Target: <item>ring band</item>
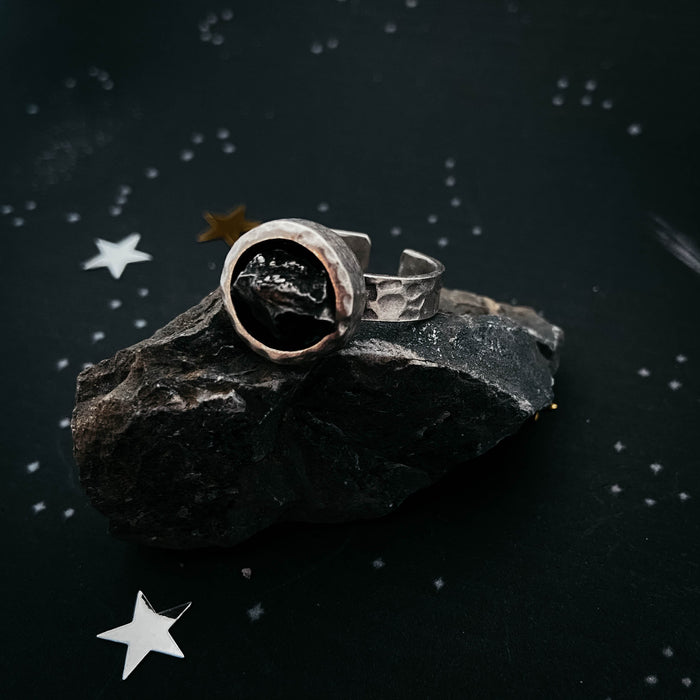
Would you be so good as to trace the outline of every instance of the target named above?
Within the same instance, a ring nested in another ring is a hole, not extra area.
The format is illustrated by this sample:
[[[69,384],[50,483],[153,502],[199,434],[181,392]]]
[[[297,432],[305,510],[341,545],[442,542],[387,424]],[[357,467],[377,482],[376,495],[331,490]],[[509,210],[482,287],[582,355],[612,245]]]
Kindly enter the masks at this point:
[[[444,265],[433,258],[409,249],[402,251],[397,276],[364,273],[368,266],[371,243],[369,236],[356,232],[332,230],[314,222],[298,219],[280,219],[259,225],[239,238],[229,251],[223,267],[220,284],[224,305],[240,338],[254,351],[277,363],[300,363],[319,357],[339,348],[347,343],[361,319],[372,321],[407,322],[428,319],[437,312]]]

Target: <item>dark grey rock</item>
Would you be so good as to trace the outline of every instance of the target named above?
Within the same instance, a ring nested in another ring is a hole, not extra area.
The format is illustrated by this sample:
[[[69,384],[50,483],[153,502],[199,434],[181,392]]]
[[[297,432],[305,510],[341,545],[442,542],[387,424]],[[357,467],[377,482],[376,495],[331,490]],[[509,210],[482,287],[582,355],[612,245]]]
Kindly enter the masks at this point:
[[[552,387],[563,333],[529,308],[508,306],[467,292],[443,290],[440,314],[422,323],[362,323],[348,347],[309,366],[277,366],[248,350],[236,337],[217,290],[144,341],[80,373],[72,424],[75,455],[85,489],[95,507],[110,518],[113,534],[162,547],[183,548],[234,545],[273,523],[288,521],[332,522],[380,516],[394,510],[409,494],[438,480],[451,467],[487,451],[553,400]]]

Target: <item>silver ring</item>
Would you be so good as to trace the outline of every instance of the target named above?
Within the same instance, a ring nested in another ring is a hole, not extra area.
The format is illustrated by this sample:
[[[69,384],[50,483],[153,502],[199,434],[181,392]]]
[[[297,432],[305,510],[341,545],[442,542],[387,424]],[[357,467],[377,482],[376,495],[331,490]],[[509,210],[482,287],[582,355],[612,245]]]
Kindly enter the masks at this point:
[[[346,344],[360,321],[410,322],[430,318],[437,312],[444,265],[435,259],[409,249],[402,251],[397,276],[366,274],[372,242],[367,234],[329,229],[315,222],[298,219],[280,219],[267,222],[242,235],[231,248],[224,263],[220,284],[224,305],[240,338],[255,352],[277,363],[299,363],[322,356]]]

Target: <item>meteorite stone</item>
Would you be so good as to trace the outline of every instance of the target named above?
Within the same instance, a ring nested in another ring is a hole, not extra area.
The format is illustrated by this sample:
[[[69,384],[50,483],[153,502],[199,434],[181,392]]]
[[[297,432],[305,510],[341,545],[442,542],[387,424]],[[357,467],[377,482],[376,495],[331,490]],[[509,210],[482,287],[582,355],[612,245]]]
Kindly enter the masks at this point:
[[[334,330],[335,320],[335,298],[328,274],[320,260],[301,245],[287,241],[261,243],[251,249],[239,262],[234,271],[231,292],[239,319],[248,332],[266,345],[281,350],[298,350],[312,346]]]
[[[420,323],[361,323],[349,346],[306,367],[273,364],[249,350],[235,335],[218,290],[143,341],[80,373],[72,422],[75,455],[83,484],[93,505],[110,519],[111,531],[118,536],[161,547],[186,548],[233,545],[274,523],[289,521],[333,522],[380,516],[390,512],[410,494],[440,479],[449,469],[487,451],[550,402],[563,332],[528,308],[507,305],[464,291],[442,290],[440,313]]]

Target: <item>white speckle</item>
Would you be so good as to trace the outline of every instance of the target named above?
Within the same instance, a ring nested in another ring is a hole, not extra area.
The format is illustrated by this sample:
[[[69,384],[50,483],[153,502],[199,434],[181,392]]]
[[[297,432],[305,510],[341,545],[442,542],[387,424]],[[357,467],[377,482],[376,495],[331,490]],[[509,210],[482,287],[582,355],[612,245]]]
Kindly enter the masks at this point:
[[[230,21],[233,17],[234,16],[233,12],[230,8],[226,8],[222,10],[220,15],[222,20],[226,21]]]
[[[226,142],[222,144],[222,151],[226,154],[231,154],[235,152],[236,151],[236,147],[233,143],[229,142]]]
[[[64,80],[64,86],[69,89],[71,89],[75,88],[77,84],[77,80],[73,77],[69,77]]]
[[[380,569],[384,567],[385,563],[382,558],[376,558],[372,563],[373,568],[376,569]]]
[[[120,206],[126,205],[128,201],[128,197],[120,194],[115,199],[115,203]]]
[[[684,355],[682,354],[678,354],[675,358],[676,362],[681,364],[687,362],[688,358]]]
[[[597,86],[597,81],[592,79],[589,80],[585,82],[585,89],[588,91],[592,91],[596,90]]]
[[[68,428],[70,425],[70,419],[66,417],[59,421],[59,427],[62,429]]]
[[[659,463],[653,463],[649,465],[649,466],[651,470],[655,475],[659,473],[663,468],[663,466]]]
[[[136,319],[133,321],[133,325],[138,329],[144,328],[147,324],[147,321],[144,319]]]
[[[145,169],[144,174],[146,178],[150,179],[154,179],[158,177],[159,176],[159,172],[157,168],[153,167],[149,167]]]
[[[317,206],[317,210],[320,212],[327,212],[330,208],[328,203],[326,202],[320,202]]]
[[[63,515],[64,519],[68,519],[72,517],[75,513],[75,510],[72,508],[68,508],[63,511]]]
[[[111,80],[107,80],[102,83],[102,88],[106,90],[112,90],[114,86],[114,82]]]
[[[12,220],[12,225],[15,227],[20,227],[24,225],[25,221],[25,219],[21,217],[14,217]]]
[[[691,498],[690,494],[686,492],[681,492],[677,495],[681,501],[686,501]]]
[[[204,42],[207,42],[211,40],[212,36],[211,32],[206,31],[202,31],[200,35],[200,40]]]
[[[91,362],[86,362],[82,364],[82,369],[85,370],[95,365]]]
[[[392,34],[396,32],[397,30],[397,26],[395,22],[391,21],[390,21],[386,23],[384,27],[384,31],[388,34]]]
[[[322,43],[319,41],[313,41],[310,47],[310,50],[312,54],[318,55],[322,53],[324,48]]]
[[[102,331],[96,331],[92,333],[91,338],[93,343],[99,342],[105,338],[105,333]]]
[[[482,234],[482,227],[477,225],[472,227],[472,235],[477,236],[483,235]]]
[[[675,379],[672,380],[668,382],[668,386],[672,391],[676,391],[682,387],[682,383],[679,381]]]
[[[113,299],[108,302],[109,309],[115,310],[121,307],[123,302],[119,299]]]
[[[32,505],[32,509],[35,515],[36,514],[46,509],[46,505],[44,501],[40,501]]]
[[[200,133],[196,132],[192,134],[190,138],[192,143],[196,145],[203,143],[204,139],[204,135]]]
[[[137,293],[140,297],[144,297],[148,296],[149,292],[150,291],[146,288],[138,288]]]
[[[569,87],[569,81],[568,77],[564,76],[563,76],[558,79],[556,84],[558,88],[563,89],[565,89]]]
[[[31,473],[35,473],[39,468],[40,467],[40,463],[39,461],[35,461],[26,465],[26,471],[31,474]]]
[[[34,115],[38,113],[39,109],[38,105],[34,104],[35,103],[31,103],[26,105],[26,113],[29,115]]]
[[[58,371],[60,371],[64,369],[68,366],[69,362],[68,358],[60,358],[56,363],[56,367]]]
[[[644,501],[645,505],[646,505],[649,507],[656,505],[656,500],[652,498],[645,498]]]
[[[669,658],[673,657],[674,653],[674,650],[669,646],[667,646],[662,649],[662,653],[664,657]]]
[[[449,243],[449,239],[446,237],[442,237],[437,240],[437,245],[442,248],[446,247]]]
[[[14,207],[11,205],[2,205],[0,208],[0,212],[4,215],[8,215],[14,211]]]
[[[327,40],[326,45],[330,50],[336,49],[339,45],[339,39],[336,37],[329,37]]]
[[[645,378],[650,377],[651,373],[649,369],[645,367],[641,367],[637,372],[638,375]]]
[[[111,205],[108,210],[110,215],[111,216],[116,217],[122,214],[122,207],[117,205]]]
[[[36,209],[37,207],[37,203],[32,200],[28,200],[30,201],[26,201],[24,205],[26,210],[28,211],[32,211]]]
[[[99,70],[96,66],[90,66],[88,70],[88,75],[91,77],[97,77]]]
[[[552,104],[555,106],[561,106],[564,104],[565,100],[564,96],[560,94],[557,94],[552,97]]]
[[[188,149],[183,149],[180,153],[180,160],[184,161],[185,162],[191,161],[194,157],[194,153],[192,150]]]
[[[208,262],[208,268],[213,271],[214,270],[218,267],[216,263],[212,261]]]
[[[409,8],[415,8],[418,4],[418,0],[405,0],[406,7]]]
[[[436,590],[441,590],[444,586],[444,580],[440,577],[434,580],[433,579],[433,584]]]
[[[610,493],[616,495],[622,492],[623,490],[618,484],[614,484],[609,488]]]
[[[445,161],[444,163],[444,167],[448,169],[452,169],[454,168],[456,164],[456,160],[452,157],[448,157]]]
[[[681,683],[687,688],[691,687],[692,683],[692,681],[689,677],[685,677],[681,679]]]
[[[649,675],[644,678],[645,682],[649,685],[655,685],[659,682],[657,676],[653,675]]]
[[[241,569],[241,573],[243,577],[249,580],[251,578],[252,574],[252,569],[247,567]]]
[[[211,43],[218,46],[224,43],[225,40],[223,35],[219,34],[220,33],[216,33],[212,35],[211,39]]]
[[[206,22],[211,25],[212,24],[216,24],[218,21],[218,16],[212,12],[210,12],[206,17]]]
[[[400,236],[402,232],[402,231],[401,227],[397,226],[393,226],[390,230],[390,234],[395,237]]]
[[[109,79],[109,73],[103,70],[100,70],[97,75],[97,79],[99,82],[103,82]]]
[[[216,133],[216,137],[221,140],[225,140],[229,138],[230,136],[230,132],[229,128],[221,127],[217,129]]]
[[[622,442],[618,440],[613,446],[613,449],[618,453],[619,453],[626,449],[626,447]]]
[[[128,185],[120,185],[119,188],[119,194],[123,196],[127,196],[131,194],[132,190],[132,188]]]
[[[627,128],[627,133],[632,136],[636,136],[642,134],[642,128],[641,124],[637,123],[631,123]]]
[[[606,110],[608,110],[612,109],[613,105],[613,100],[611,99],[606,99],[601,102],[601,107]]]
[[[592,96],[587,94],[583,96],[582,97],[580,101],[583,106],[590,106],[592,103]]]
[[[438,216],[434,214],[430,214],[427,218],[428,223],[433,224],[437,223],[438,220]]]
[[[450,205],[455,208],[460,206],[461,204],[461,199],[458,197],[453,197],[450,201]]]
[[[456,183],[456,179],[454,176],[450,175],[449,176],[445,178],[445,185],[448,187],[453,187]]]
[[[255,621],[259,620],[264,613],[264,609],[262,607],[261,603],[257,603],[254,607],[250,608],[247,612],[248,616],[251,621]]]

